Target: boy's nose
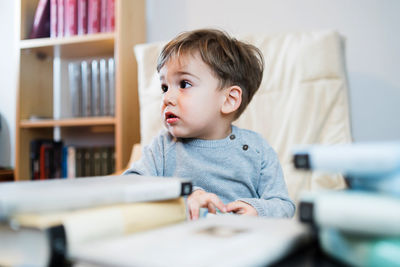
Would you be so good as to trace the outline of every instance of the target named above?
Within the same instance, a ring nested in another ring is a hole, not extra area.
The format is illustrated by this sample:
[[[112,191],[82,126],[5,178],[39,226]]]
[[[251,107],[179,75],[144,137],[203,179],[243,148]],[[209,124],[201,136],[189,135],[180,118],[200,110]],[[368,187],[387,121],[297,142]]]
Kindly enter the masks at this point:
[[[163,98],[164,105],[176,105],[177,92],[178,91],[172,88],[171,88],[166,92],[164,93]]]

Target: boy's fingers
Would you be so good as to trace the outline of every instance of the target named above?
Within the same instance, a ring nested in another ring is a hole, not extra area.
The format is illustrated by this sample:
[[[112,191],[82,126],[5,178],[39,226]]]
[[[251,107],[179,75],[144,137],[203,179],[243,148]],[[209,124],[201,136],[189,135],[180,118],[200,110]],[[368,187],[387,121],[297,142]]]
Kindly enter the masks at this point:
[[[214,194],[211,194],[210,199],[209,199],[212,204],[222,212],[227,212],[227,210],[224,203]]]
[[[226,208],[228,212],[233,212],[240,209],[241,207],[240,202],[239,204],[236,200],[235,202],[232,202],[226,205]]]
[[[211,213],[216,214],[216,210],[214,205],[212,203],[208,203],[207,207],[208,205],[208,211]]]
[[[189,208],[190,218],[191,220],[195,220],[198,219],[199,215],[199,206],[195,204],[195,205],[192,204]]]

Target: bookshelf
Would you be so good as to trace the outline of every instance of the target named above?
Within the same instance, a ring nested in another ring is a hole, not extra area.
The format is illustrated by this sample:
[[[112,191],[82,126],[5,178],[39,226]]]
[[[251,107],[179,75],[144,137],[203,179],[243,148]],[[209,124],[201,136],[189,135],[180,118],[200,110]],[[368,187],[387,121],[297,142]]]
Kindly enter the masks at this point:
[[[137,90],[137,68],[133,50],[133,45],[145,42],[145,0],[126,1],[122,0],[115,0],[115,31],[111,33],[100,33],[67,37],[28,39],[37,6],[39,0],[17,0],[17,24],[20,32],[18,40],[18,59],[17,104],[15,180],[30,180],[30,142],[35,139],[46,138],[61,140],[68,143],[70,139],[94,145],[112,144],[115,148],[115,167],[117,171],[122,170],[128,162],[133,144],[140,142],[139,108]],[[64,67],[71,61],[91,58],[93,57],[113,57],[115,64],[115,115],[102,117],[64,117],[61,112],[64,100],[63,95],[68,88],[68,78]],[[46,119],[31,119],[32,116],[38,116]]]

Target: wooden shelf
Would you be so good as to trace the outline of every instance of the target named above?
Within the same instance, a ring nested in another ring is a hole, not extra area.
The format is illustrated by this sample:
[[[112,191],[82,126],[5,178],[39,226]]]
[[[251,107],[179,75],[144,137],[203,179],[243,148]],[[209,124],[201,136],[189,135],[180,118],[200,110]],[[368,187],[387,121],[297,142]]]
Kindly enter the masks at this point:
[[[50,47],[58,45],[79,44],[90,42],[100,42],[114,40],[115,33],[100,33],[96,34],[90,34],[78,36],[74,36],[62,38],[44,38],[30,39],[20,40],[20,49],[25,49],[43,47],[49,46]]]
[[[19,123],[21,128],[38,128],[61,127],[73,127],[92,126],[109,125],[113,125],[116,123],[116,119],[113,117],[91,117],[87,118],[78,118],[64,119],[54,120],[50,119],[36,120],[23,120]]]
[[[19,45],[22,52],[28,52],[39,53],[50,57],[54,57],[54,47],[60,47],[60,55],[64,58],[69,58],[86,56],[87,57],[110,54],[113,54],[114,48],[115,33],[97,33],[99,34],[94,34],[61,38],[47,38],[29,39],[21,40]]]

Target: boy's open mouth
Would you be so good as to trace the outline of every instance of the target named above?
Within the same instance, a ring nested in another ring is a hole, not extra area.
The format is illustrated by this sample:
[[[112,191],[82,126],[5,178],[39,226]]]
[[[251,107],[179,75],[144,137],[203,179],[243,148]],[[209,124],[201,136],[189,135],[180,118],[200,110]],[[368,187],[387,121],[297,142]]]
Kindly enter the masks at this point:
[[[179,118],[174,114],[171,112],[166,112],[165,115],[166,122],[169,124],[177,122]]]

